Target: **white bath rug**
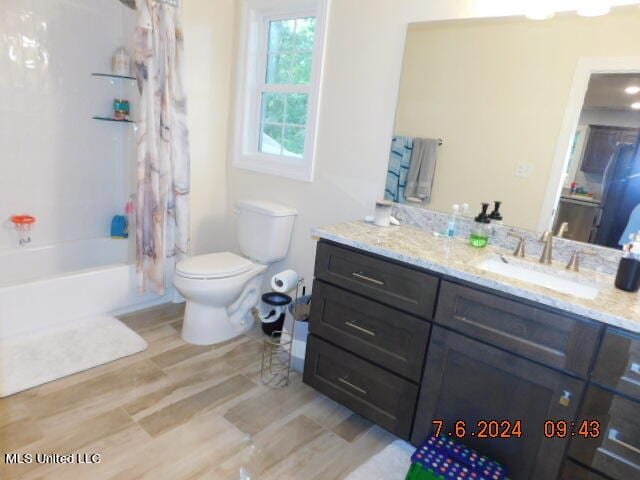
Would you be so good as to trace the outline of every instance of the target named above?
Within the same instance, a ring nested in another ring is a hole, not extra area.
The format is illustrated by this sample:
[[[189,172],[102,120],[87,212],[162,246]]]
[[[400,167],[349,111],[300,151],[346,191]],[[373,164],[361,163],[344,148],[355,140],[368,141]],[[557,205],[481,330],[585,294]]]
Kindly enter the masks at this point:
[[[35,334],[0,341],[0,397],[4,397],[63,377],[107,363],[132,354],[145,350],[148,346],[145,340],[114,317],[104,316],[86,318]]]
[[[360,466],[349,475],[345,480],[404,480],[411,465],[411,456],[416,448],[406,442],[400,440],[396,440],[366,462]]]

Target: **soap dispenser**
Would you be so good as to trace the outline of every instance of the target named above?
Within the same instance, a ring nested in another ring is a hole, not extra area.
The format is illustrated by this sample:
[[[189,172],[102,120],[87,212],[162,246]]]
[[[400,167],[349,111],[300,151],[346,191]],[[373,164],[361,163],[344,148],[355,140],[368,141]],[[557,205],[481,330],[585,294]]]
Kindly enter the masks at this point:
[[[494,201],[494,209],[489,216],[490,221],[495,224],[502,225],[503,221],[503,217],[499,211],[501,206],[502,201]]]
[[[478,216],[477,216],[471,229],[470,240],[471,245],[476,248],[485,248],[488,242],[490,219],[487,211],[489,207],[489,203],[482,203],[482,210]]]

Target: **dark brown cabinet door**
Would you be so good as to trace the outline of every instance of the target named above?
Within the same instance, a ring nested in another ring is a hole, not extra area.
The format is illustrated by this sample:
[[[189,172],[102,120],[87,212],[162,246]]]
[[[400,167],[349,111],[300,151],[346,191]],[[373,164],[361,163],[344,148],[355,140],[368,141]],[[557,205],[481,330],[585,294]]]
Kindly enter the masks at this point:
[[[324,394],[404,439],[409,439],[418,391],[418,386],[314,336],[310,335],[308,339],[303,378],[304,382]]]
[[[310,332],[368,360],[416,382],[420,381],[431,324],[426,321],[317,280],[314,283],[312,307],[309,326]]]
[[[579,320],[524,303],[449,282],[443,281],[440,291],[435,322],[485,342],[531,359],[552,367],[569,371],[585,377],[592,363],[601,334],[602,327],[596,323]]]
[[[548,419],[573,421],[584,389],[584,382],[517,356],[434,325],[428,353],[411,441],[417,445],[433,430],[433,420],[445,421],[444,434],[455,433],[455,421],[465,421],[468,433],[459,441],[506,465],[511,480],[549,480],[557,478],[561,470],[567,438],[545,438],[544,425]],[[478,421],[522,421],[522,438],[478,438]]]
[[[584,438],[577,436],[572,439],[569,454],[573,458],[597,471],[604,473],[609,477],[616,480],[640,479],[640,403],[593,386],[589,386],[580,414],[579,419],[597,420],[600,424],[600,430],[597,438]]]
[[[568,460],[565,464],[560,480],[607,480],[605,477],[595,472],[589,470],[575,463]]]
[[[592,376],[593,381],[629,396],[640,401],[640,336],[610,328],[608,328],[604,337]]]
[[[348,290],[379,302],[428,320],[432,319],[434,312],[439,283],[439,279],[432,275],[383,259],[324,242],[320,242],[317,247],[315,267],[315,278]]]
[[[620,142],[632,143],[637,144],[639,129],[603,126],[591,125],[587,145],[581,167],[582,172],[597,174],[602,174],[615,151],[616,145]]]

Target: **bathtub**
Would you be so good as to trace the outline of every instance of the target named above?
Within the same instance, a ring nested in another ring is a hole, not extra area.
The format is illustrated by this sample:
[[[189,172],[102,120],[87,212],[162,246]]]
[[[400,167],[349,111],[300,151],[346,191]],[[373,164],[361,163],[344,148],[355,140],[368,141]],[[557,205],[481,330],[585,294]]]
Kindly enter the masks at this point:
[[[170,295],[161,296],[153,294],[137,295],[135,264],[129,263],[129,241],[106,238],[96,239],[62,243],[54,245],[17,248],[0,251],[0,340],[33,333],[95,315],[132,310],[172,300]]]

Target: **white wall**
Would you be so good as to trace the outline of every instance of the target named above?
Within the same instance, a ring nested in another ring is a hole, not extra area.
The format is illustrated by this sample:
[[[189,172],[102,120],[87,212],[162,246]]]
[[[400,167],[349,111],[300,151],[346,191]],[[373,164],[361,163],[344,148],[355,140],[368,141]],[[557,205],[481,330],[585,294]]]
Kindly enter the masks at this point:
[[[452,2],[448,0],[369,0],[365,1],[333,0],[330,7],[318,134],[318,150],[315,179],[312,184],[245,171],[229,166],[227,171],[228,205],[237,199],[245,197],[260,197],[295,206],[300,210],[289,258],[271,270],[287,267],[295,268],[308,279],[312,278],[316,243],[309,234],[312,227],[356,219],[370,213],[375,200],[382,196],[402,63],[406,27],[409,22],[470,17],[514,14],[523,12],[521,2],[511,1],[471,0]],[[556,1],[555,5],[571,7],[577,5],[577,1]]]
[[[89,2],[82,0],[4,0],[0,17],[0,149],[0,249],[15,247],[14,231],[8,221],[10,215],[25,213],[35,215],[38,220],[33,236],[34,243],[42,244],[109,236],[111,216],[122,212],[125,200],[125,173],[127,166],[123,148],[125,141],[133,132],[131,125],[114,124],[92,120],[94,114],[110,114],[113,98],[131,95],[119,83],[112,85],[106,80],[91,78],[91,72],[109,72],[113,51],[125,42],[124,20],[134,13],[115,0],[96,0]],[[131,32],[126,32],[127,42]]]
[[[226,178],[227,140],[229,128],[229,112],[235,30],[236,0],[185,0],[183,4],[183,19],[185,39],[186,67],[191,153],[192,252],[196,254],[227,249],[229,237],[226,233]]]

